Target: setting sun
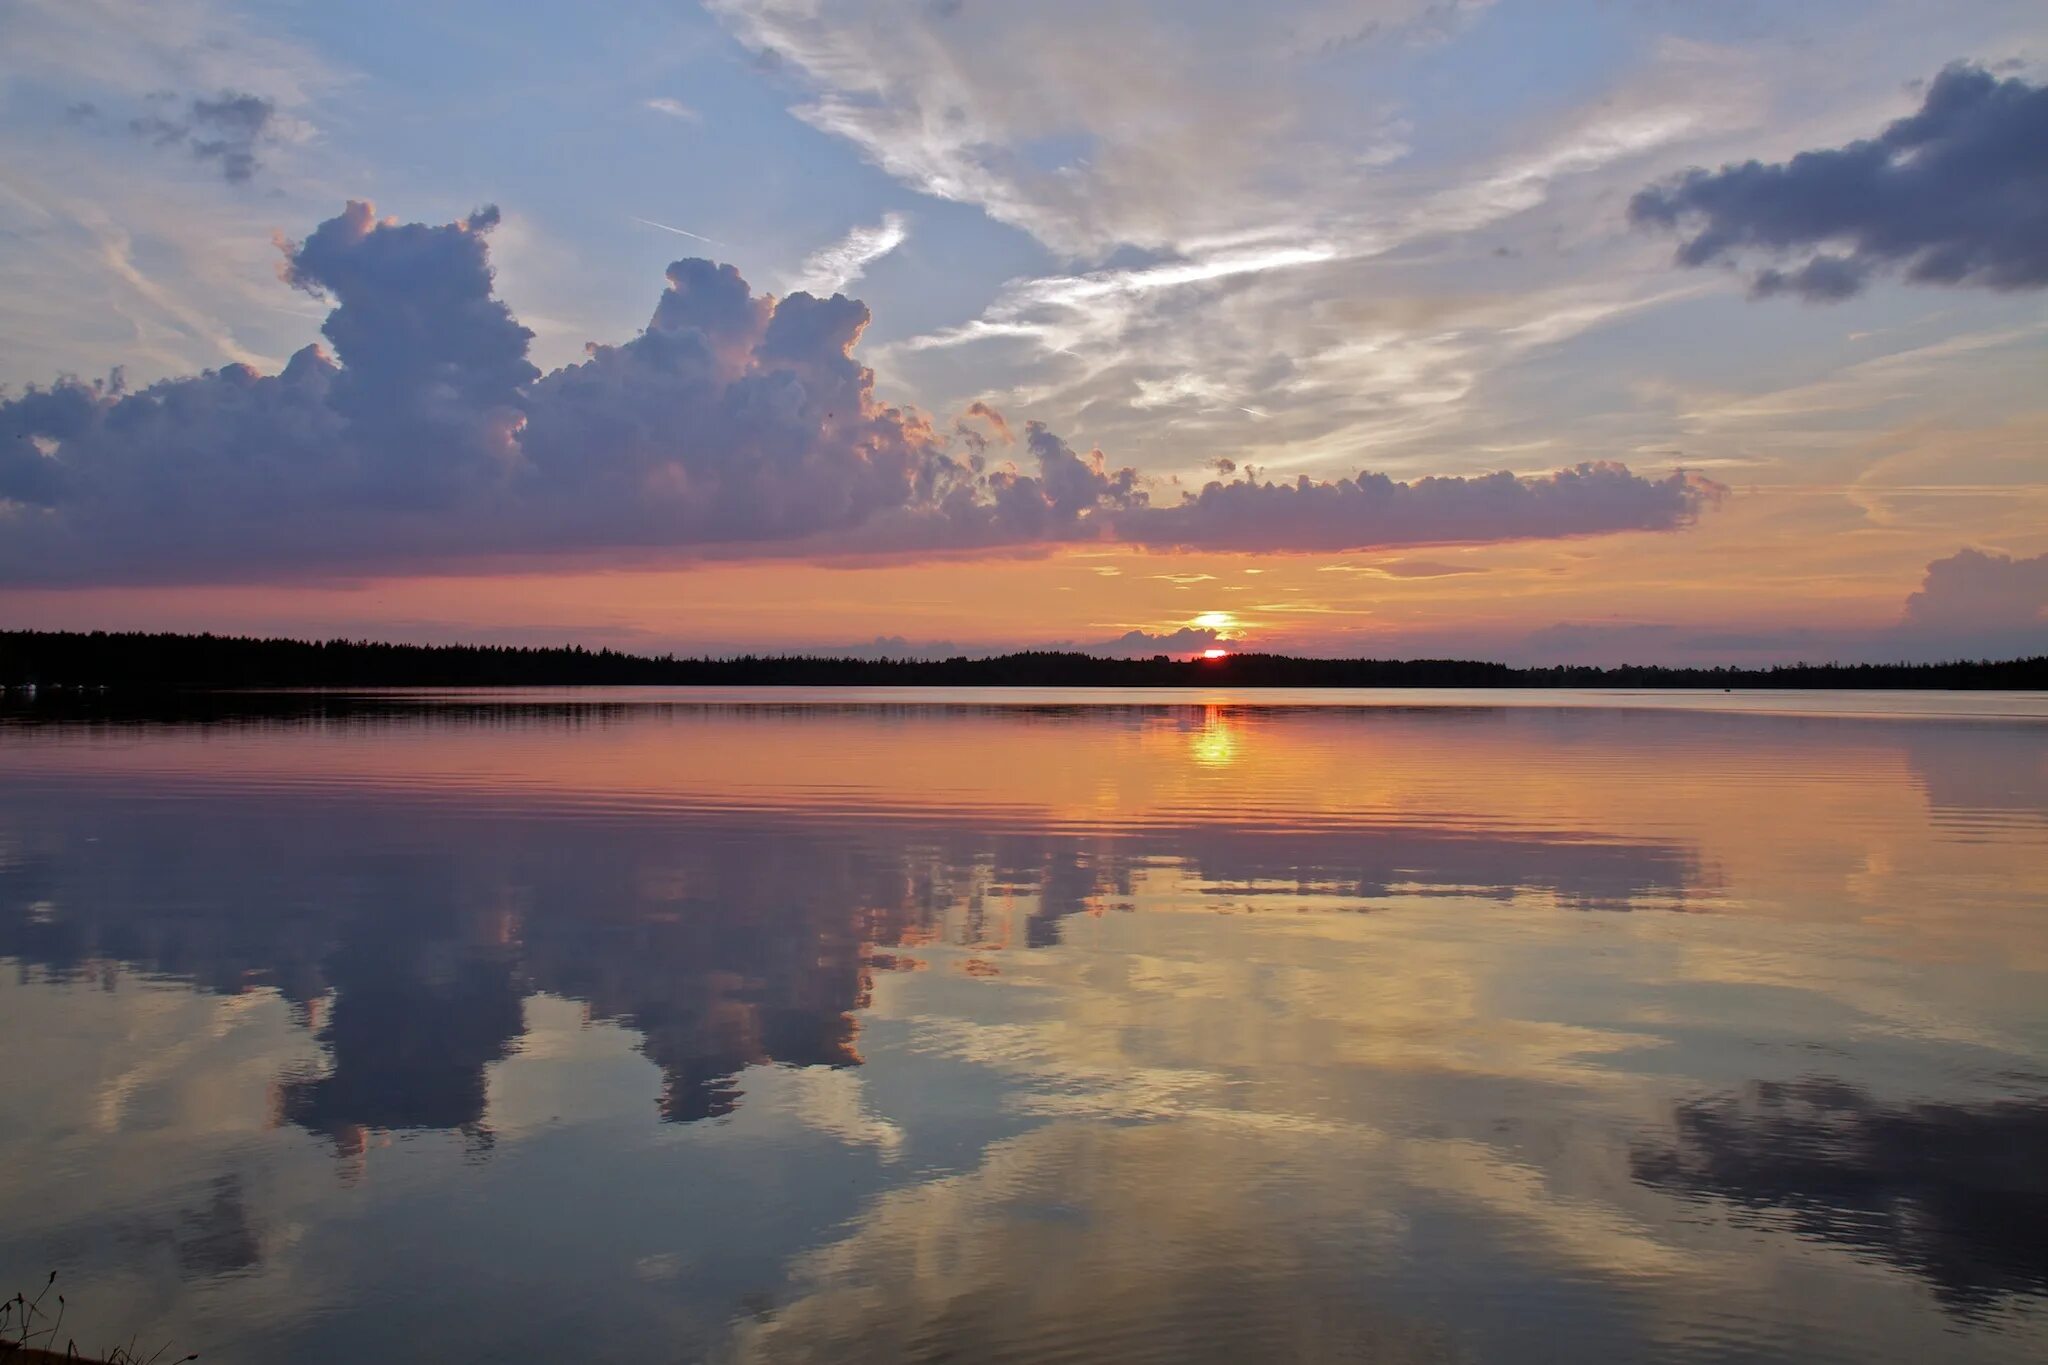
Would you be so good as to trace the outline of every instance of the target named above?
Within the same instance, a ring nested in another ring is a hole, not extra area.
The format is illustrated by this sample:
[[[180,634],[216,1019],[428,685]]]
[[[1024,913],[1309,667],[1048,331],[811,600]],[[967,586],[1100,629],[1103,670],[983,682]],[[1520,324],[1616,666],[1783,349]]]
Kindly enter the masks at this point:
[[[1209,648],[1202,651],[1201,658],[1208,660],[1215,660],[1229,657],[1230,651],[1223,648]]]

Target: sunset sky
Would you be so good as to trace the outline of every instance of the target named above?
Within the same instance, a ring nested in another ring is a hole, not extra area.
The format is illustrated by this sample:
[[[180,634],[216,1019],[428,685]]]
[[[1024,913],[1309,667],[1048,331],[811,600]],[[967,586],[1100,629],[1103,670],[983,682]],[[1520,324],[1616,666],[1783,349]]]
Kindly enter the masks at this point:
[[[1055,644],[1126,653],[1231,648],[1583,662],[1915,658],[2048,652],[2048,17],[2039,0],[1679,3],[1675,0],[608,0],[600,4],[10,0],[0,30],[0,627],[178,629],[677,649],[966,653]]]

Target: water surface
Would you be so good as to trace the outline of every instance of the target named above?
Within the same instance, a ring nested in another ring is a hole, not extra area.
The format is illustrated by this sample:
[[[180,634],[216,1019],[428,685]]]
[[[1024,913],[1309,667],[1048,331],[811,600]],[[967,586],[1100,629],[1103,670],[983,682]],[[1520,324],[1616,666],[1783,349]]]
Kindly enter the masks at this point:
[[[0,722],[0,1285],[28,1287],[58,1267],[81,1343],[167,1337],[218,1362],[509,1359],[541,1342],[576,1360],[2021,1361],[2048,1350],[2048,703],[2038,695],[586,692],[247,697],[159,715],[15,705]]]

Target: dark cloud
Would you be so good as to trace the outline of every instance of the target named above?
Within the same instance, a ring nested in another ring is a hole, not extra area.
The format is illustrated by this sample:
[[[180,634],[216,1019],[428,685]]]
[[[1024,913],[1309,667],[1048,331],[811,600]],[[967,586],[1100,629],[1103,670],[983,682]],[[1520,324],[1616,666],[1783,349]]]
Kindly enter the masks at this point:
[[[1691,267],[1732,260],[1746,253],[1806,259],[1795,265],[1764,268],[1752,280],[1759,297],[1787,293],[1826,302],[1854,295],[1879,273],[1898,269],[1911,281],[2015,290],[2048,287],[2048,88],[1959,63],[1943,70],[1928,87],[1921,110],[1891,124],[1875,138],[1798,154],[1788,162],[1728,164],[1713,172],[1698,168],[1636,194],[1629,209],[1635,224],[1692,232],[1679,248],[1677,261]]]
[[[257,148],[275,132],[276,106],[270,99],[251,94],[224,90],[217,98],[192,98],[175,114],[151,113],[130,120],[130,131],[160,148],[186,147],[197,160],[214,163],[229,183],[248,182],[259,168]],[[73,106],[71,111],[84,110],[87,118],[96,112],[90,104]],[[151,97],[160,105],[168,101]]]
[[[997,410],[977,402],[945,433],[921,413],[877,400],[872,372],[853,357],[870,313],[854,298],[756,295],[734,269],[701,260],[675,261],[645,330],[627,342],[588,346],[585,360],[543,376],[527,359],[532,334],[496,296],[486,236],[499,220],[493,207],[448,225],[402,224],[357,201],[284,250],[283,279],[330,304],[322,345],[304,347],[275,375],[239,365],[130,390],[119,373],[100,383],[68,379],[0,401],[0,581],[62,583],[237,581],[286,573],[398,572],[538,553],[686,552],[701,556],[914,557],[1092,541],[1282,551],[1482,541],[1684,526],[1715,488],[1691,475],[1645,480],[1616,465],[1587,465],[1535,480],[1503,474],[1399,483],[1371,473],[1332,483],[1215,483],[1172,506],[1153,507],[1140,475],[1030,422],[1018,434]],[[261,127],[261,114],[224,100],[212,123]]]
[[[1519,478],[1506,472],[1474,477],[1428,477],[1405,483],[1368,471],[1349,480],[1273,483],[1252,478],[1210,483],[1175,506],[1139,509],[1116,518],[1121,538],[1149,546],[1228,551],[1342,551],[1362,548],[1564,537],[1629,530],[1668,530],[1691,523],[1703,505],[1724,490],[1700,476],[1681,472],[1648,480],[1615,463],[1587,463],[1540,478]]]
[[[1630,1155],[1635,1180],[1681,1196],[1725,1204],[1745,1218],[1880,1258],[1923,1279],[1949,1309],[1969,1315],[2005,1298],[2048,1296],[2048,1240],[2039,1235],[2048,1211],[2048,1189],[2032,1156],[2048,1144],[2048,1101],[2032,1097],[1977,1103],[1885,1104],[1858,1087],[1832,1078],[1812,1077],[1791,1081],[1758,1081],[1741,1093],[1686,1101],[1676,1107],[1670,1141],[1641,1141]]]

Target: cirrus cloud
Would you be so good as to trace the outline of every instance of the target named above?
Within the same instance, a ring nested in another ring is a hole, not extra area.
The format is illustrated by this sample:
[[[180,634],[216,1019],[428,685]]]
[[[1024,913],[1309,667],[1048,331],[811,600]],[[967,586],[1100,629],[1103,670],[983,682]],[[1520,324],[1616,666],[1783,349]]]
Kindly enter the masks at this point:
[[[908,239],[908,224],[904,214],[891,212],[877,225],[855,227],[841,240],[812,254],[804,262],[790,284],[790,292],[834,293],[862,278],[871,264],[892,252]]]
[[[702,123],[702,116],[694,109],[673,97],[655,97],[644,100],[644,107],[651,111],[692,124]]]

